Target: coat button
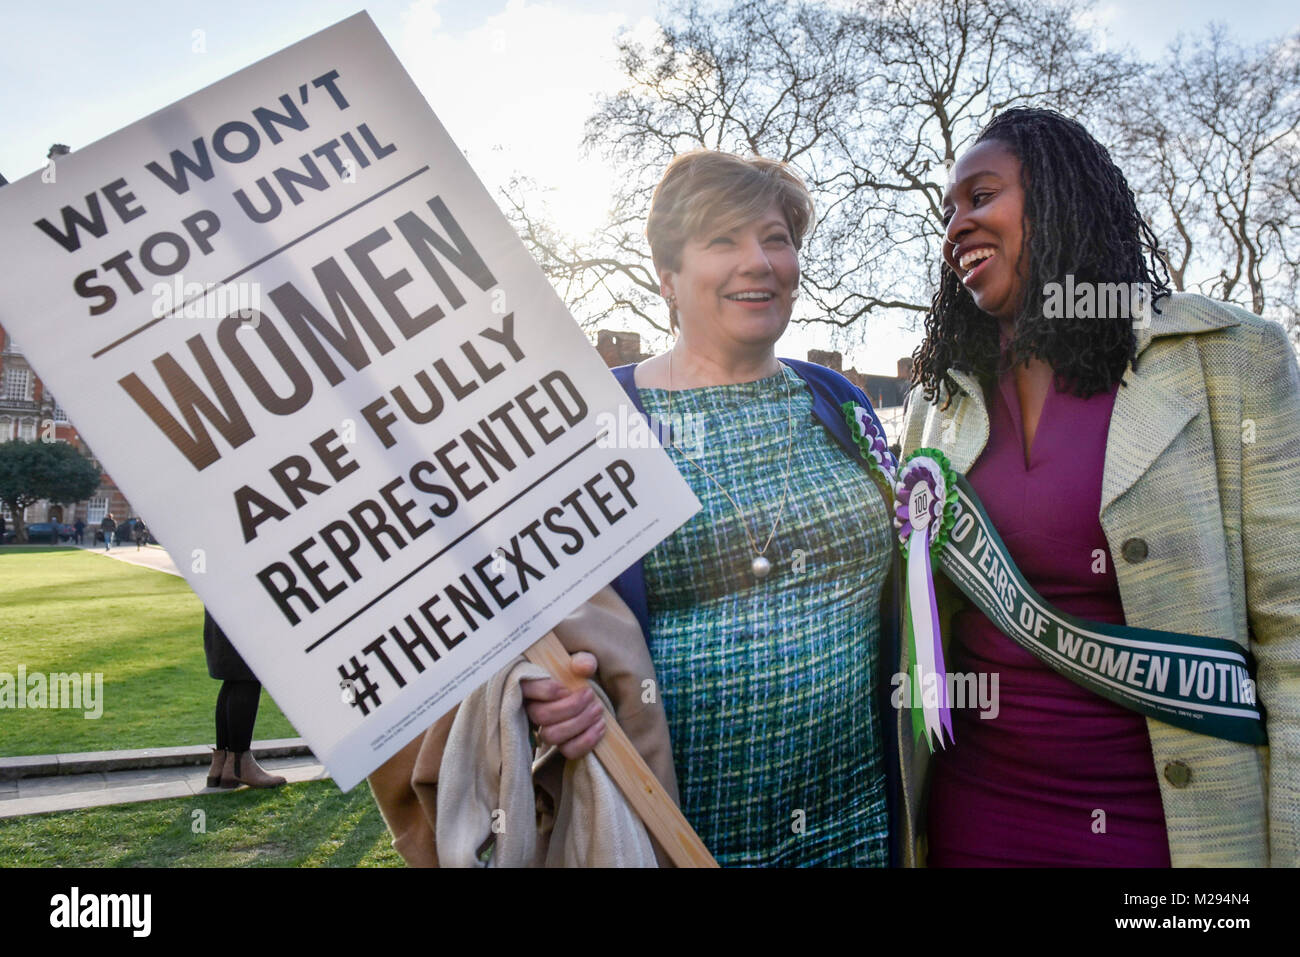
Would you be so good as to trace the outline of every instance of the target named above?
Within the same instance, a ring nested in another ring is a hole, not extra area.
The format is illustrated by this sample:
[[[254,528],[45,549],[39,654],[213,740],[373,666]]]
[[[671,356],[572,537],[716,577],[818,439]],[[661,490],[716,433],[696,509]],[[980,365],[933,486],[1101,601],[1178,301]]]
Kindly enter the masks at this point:
[[[1137,538],[1131,538],[1124,542],[1121,549],[1124,559],[1128,562],[1134,564],[1140,563],[1146,559],[1148,555],[1148,546],[1144,539]]]
[[[1184,762],[1179,761],[1175,761],[1167,764],[1164,769],[1164,774],[1169,783],[1176,788],[1186,788],[1191,778],[1191,772],[1189,768]]]

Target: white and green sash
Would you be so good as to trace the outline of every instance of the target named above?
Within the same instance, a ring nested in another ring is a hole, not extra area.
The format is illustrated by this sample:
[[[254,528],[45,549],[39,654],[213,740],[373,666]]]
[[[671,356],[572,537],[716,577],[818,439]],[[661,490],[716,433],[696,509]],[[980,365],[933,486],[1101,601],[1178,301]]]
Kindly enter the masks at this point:
[[[1235,642],[1225,639],[1087,621],[1057,609],[1041,597],[1024,579],[968,481],[951,467],[942,451],[918,448],[894,471],[890,461],[881,466],[894,490],[896,523],[907,562],[905,633],[910,644],[913,699],[913,726],[934,750],[933,735],[943,747],[942,727],[952,738],[951,721],[943,695],[918,701],[918,682],[933,674],[931,686],[946,687],[931,567],[933,563],[1007,636],[1060,674],[1095,693],[1139,713],[1171,725],[1220,738],[1257,745],[1267,743],[1264,716],[1256,697],[1253,656]],[[878,443],[846,405],[845,412],[865,454]],[[912,549],[913,540],[925,542],[921,549]]]

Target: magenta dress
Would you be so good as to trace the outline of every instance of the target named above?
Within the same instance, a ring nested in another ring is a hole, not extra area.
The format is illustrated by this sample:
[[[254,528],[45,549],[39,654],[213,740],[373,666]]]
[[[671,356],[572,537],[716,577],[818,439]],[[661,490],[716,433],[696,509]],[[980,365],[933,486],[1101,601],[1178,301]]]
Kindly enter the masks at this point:
[[[976,709],[953,710],[956,746],[934,755],[928,816],[929,866],[1096,866],[1169,867],[1170,860],[1164,816],[1145,717],[1087,691],[1055,672],[1000,632],[982,613],[970,607],[956,615],[948,653],[949,671],[999,674],[999,714],[983,720]],[[1013,376],[1008,372],[989,396],[990,436],[985,450],[967,475],[1028,583],[1057,608],[1090,620],[1123,624],[1124,615],[1110,551],[1098,519],[1106,441],[1116,390],[1084,399],[1049,389],[1026,467],[1020,409]]]

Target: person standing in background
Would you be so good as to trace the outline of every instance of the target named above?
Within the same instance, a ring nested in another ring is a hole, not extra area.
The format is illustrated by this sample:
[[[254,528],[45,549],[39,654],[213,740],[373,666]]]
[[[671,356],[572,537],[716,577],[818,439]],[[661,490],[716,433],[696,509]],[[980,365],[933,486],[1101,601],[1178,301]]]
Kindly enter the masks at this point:
[[[285,777],[269,774],[256,761],[251,752],[253,732],[260,700],[261,684],[209,612],[205,608],[203,636],[205,655],[210,676],[223,682],[216,701],[216,743],[206,782],[208,787],[235,788],[242,784],[257,788],[277,787],[286,783]]]

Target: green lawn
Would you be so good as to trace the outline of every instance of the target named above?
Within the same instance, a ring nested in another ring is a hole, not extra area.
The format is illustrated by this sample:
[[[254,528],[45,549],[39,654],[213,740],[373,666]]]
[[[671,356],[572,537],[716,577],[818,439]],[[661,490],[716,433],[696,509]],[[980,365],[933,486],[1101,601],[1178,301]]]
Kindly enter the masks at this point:
[[[202,646],[202,605],[183,579],[73,548],[6,546],[0,549],[0,672],[16,675],[19,664],[29,673],[103,673],[103,715],[89,720],[80,710],[29,709],[0,711],[0,756],[9,756],[203,744],[213,745],[215,700],[220,684],[208,676]],[[254,736],[258,739],[298,736],[296,732],[264,691]]]
[[[268,790],[243,789],[239,791],[0,820],[0,867],[358,867],[402,867],[403,861],[391,848],[390,837],[367,786],[360,786],[345,795],[331,782],[309,782]],[[204,830],[195,833],[200,820]]]

